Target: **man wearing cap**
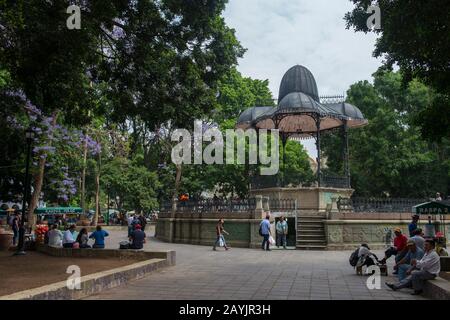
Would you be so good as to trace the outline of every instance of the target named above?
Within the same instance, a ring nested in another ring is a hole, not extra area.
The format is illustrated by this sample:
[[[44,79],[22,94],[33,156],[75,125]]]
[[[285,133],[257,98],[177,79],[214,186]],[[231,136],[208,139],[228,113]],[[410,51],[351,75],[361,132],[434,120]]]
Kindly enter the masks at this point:
[[[404,279],[400,282],[396,284],[386,282],[386,285],[393,290],[398,290],[403,288],[412,287],[414,291],[413,295],[417,295],[423,293],[423,287],[426,281],[434,279],[439,275],[440,271],[440,259],[439,255],[435,252],[435,242],[432,240],[426,240],[425,245],[425,251],[424,255],[421,260],[416,260],[414,259],[410,262],[414,269],[407,271],[408,277]]]
[[[419,215],[416,214],[412,216],[412,221],[413,222],[409,223],[408,228],[410,237],[413,237],[414,233],[414,232],[418,227]]]
[[[130,249],[142,249],[144,244],[146,241],[146,235],[144,231],[142,231],[142,228],[140,224],[136,224],[134,227],[134,231],[131,232],[131,234],[129,238],[131,242]]]
[[[410,263],[414,260],[421,260],[424,254],[424,251],[418,247],[417,246],[414,240],[410,239],[409,241],[408,239],[407,245],[408,251],[404,258],[401,259],[394,267],[394,269],[396,269],[398,273],[398,277],[399,281],[401,281],[407,277],[407,272],[413,268],[412,264]]]
[[[385,252],[385,256],[380,262],[380,263],[385,264],[387,259],[388,259],[393,255],[395,256],[395,260],[397,264],[406,254],[408,250],[407,247],[407,242],[408,240],[406,236],[402,234],[402,230],[398,227],[394,229],[395,238],[394,239],[394,246],[389,248]],[[398,274],[395,271],[394,274]]]

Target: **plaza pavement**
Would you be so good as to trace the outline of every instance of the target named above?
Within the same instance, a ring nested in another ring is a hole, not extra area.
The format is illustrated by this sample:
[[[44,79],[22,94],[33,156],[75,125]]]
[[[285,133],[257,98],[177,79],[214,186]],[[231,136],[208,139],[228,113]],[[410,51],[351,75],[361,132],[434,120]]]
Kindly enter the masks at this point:
[[[259,300],[385,300],[424,299],[423,297],[410,295],[409,289],[393,292],[385,287],[386,277],[382,277],[381,290],[369,290],[366,285],[367,277],[358,276],[348,262],[350,251],[322,251],[274,250],[270,252],[255,249],[233,248],[228,252],[219,247],[215,253],[211,247],[191,245],[164,243],[152,237],[145,246],[144,250],[176,250],[176,266],[163,269],[155,272],[142,279],[131,282],[127,285],[108,290],[90,297],[86,299],[163,300],[244,300],[248,299]],[[112,232],[106,243],[106,248],[118,248],[118,242],[126,239],[126,232]],[[382,258],[382,251],[374,252]],[[149,234],[154,234],[150,229]]]

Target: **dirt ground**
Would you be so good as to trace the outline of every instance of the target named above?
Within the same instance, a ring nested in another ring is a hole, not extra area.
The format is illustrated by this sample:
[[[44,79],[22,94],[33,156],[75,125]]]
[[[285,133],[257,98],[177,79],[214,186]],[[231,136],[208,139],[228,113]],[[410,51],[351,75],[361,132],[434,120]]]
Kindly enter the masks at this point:
[[[0,252],[0,296],[9,294],[50,284],[61,281],[67,280],[70,274],[66,273],[67,267],[71,265],[78,265],[81,270],[81,276],[107,270],[132,264],[138,261],[124,259],[122,260],[110,258],[106,259],[78,258],[63,258],[50,256],[33,251],[28,251],[25,256],[12,256],[13,252]]]

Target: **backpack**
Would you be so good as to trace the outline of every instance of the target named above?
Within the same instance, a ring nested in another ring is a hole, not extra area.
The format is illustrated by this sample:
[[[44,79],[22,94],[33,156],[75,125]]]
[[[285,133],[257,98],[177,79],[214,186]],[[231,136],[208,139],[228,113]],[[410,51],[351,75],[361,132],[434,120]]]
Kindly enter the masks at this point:
[[[357,264],[359,259],[358,255],[359,251],[359,248],[355,250],[351,255],[349,259],[349,262],[352,267],[355,267]]]
[[[260,236],[264,236],[262,232],[262,223],[264,222],[261,222],[259,228],[259,234]]]

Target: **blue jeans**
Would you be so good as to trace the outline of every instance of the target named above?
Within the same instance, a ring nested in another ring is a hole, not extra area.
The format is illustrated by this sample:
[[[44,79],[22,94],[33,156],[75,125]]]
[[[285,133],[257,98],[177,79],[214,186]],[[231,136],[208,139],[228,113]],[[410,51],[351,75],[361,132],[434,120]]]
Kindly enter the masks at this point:
[[[227,248],[227,247],[224,236],[222,235],[219,236],[218,235],[215,243],[213,247],[214,249],[218,246],[220,245],[220,240],[222,240],[224,244],[224,247]]]
[[[402,265],[398,265],[398,279],[400,282],[409,276],[405,273],[412,267],[410,264],[400,264]]]
[[[285,248],[286,248],[287,242],[286,235],[281,233],[277,233],[277,246],[279,247],[281,245]]]
[[[268,233],[267,235],[263,235],[262,247],[263,251],[265,248],[265,250],[269,250],[269,244],[270,246],[269,239],[270,235]]]

